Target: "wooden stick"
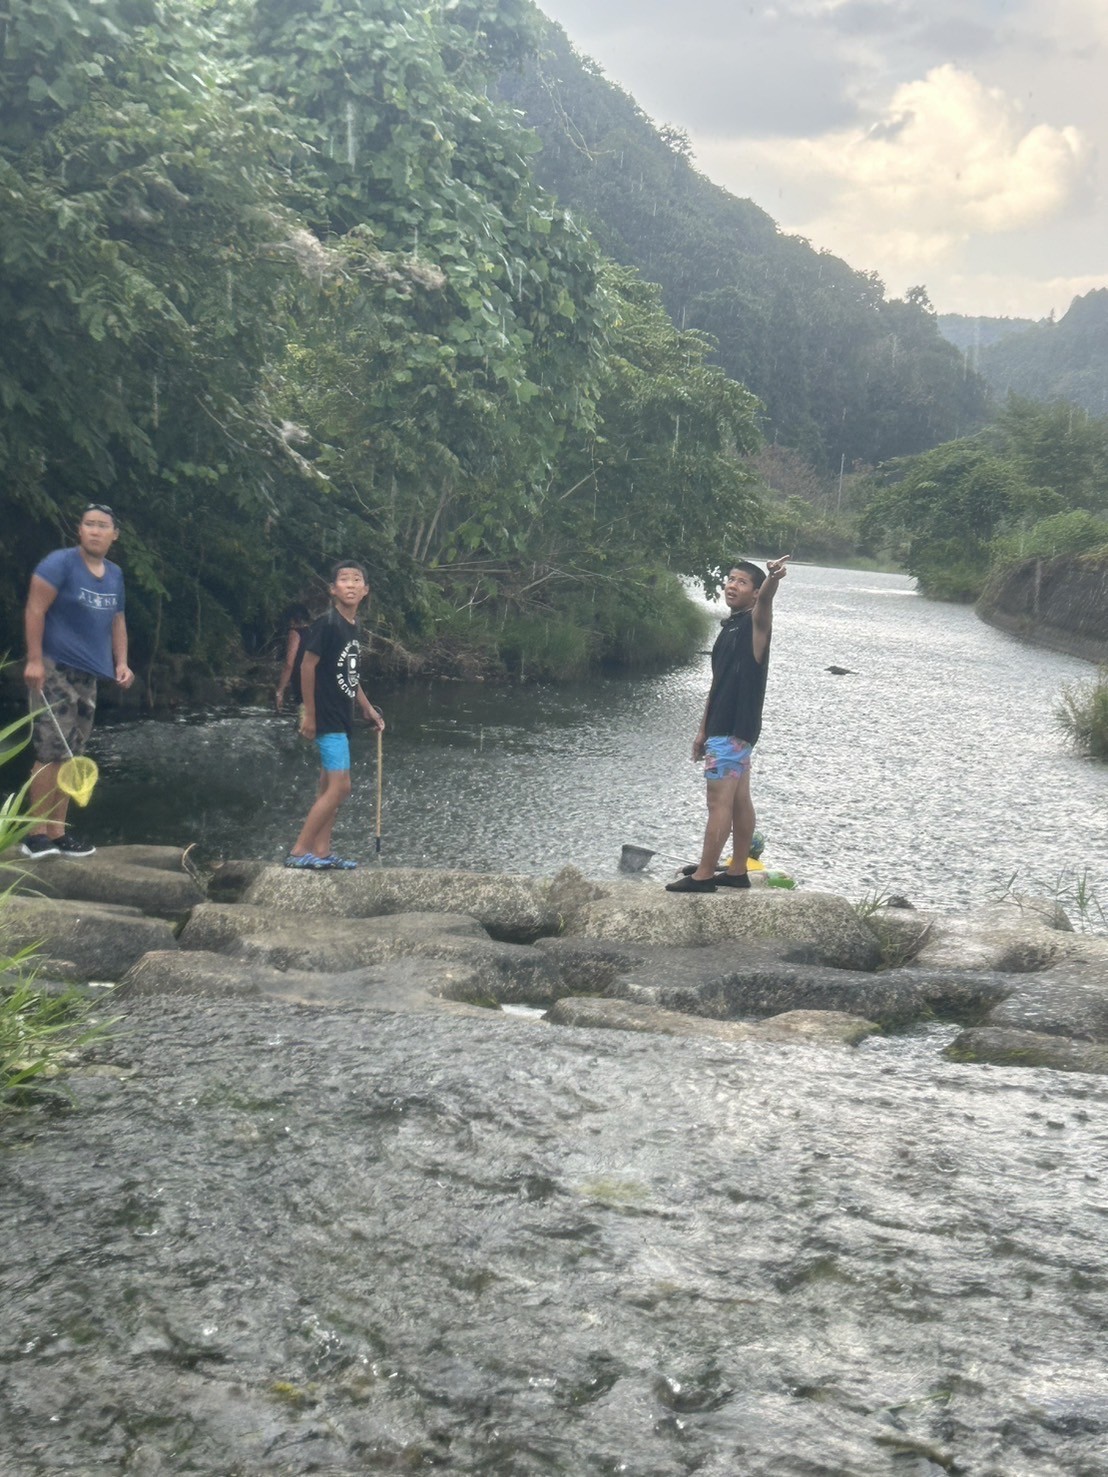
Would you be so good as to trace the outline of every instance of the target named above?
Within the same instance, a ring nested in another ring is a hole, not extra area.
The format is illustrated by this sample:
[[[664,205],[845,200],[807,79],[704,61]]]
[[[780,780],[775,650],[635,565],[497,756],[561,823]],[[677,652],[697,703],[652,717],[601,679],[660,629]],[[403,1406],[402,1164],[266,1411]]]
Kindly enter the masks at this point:
[[[378,856],[381,851],[382,809],[382,775],[383,741],[382,731],[378,727],[376,736],[377,740],[376,813],[376,832],[375,851]]]

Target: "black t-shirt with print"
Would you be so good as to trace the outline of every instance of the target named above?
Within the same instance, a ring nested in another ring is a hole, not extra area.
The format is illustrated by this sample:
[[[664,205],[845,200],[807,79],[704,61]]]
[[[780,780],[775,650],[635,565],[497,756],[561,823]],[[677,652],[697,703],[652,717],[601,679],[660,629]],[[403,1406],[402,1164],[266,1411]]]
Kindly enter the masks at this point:
[[[356,696],[359,682],[359,631],[357,625],[348,621],[333,607],[302,635],[303,650],[319,656],[315,677],[315,711],[317,735],[352,731]]]
[[[713,678],[706,713],[705,732],[708,737],[731,736],[754,746],[760,736],[769,657],[769,638],[761,663],[755,660],[753,646],[753,616],[751,610],[735,611],[724,623],[712,649]]]

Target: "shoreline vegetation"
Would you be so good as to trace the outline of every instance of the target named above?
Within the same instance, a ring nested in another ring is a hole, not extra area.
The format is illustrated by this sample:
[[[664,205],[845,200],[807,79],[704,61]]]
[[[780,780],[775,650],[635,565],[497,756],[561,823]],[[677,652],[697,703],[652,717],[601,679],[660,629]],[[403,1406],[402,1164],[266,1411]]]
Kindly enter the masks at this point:
[[[5,918],[5,906],[25,878],[26,869],[19,866],[14,856],[32,824],[26,810],[26,787],[6,797],[0,807],[0,1117],[18,1108],[67,1094],[63,1084],[57,1081],[83,1047],[102,1036],[105,1028],[92,1019],[90,1000],[76,988],[44,989],[37,983],[39,951],[36,942],[13,942]],[[21,719],[0,729],[0,765],[19,754],[27,743],[29,720]]]
[[[1090,684],[1067,684],[1055,708],[1055,717],[1059,727],[1076,751],[1098,760],[1108,761],[1108,665],[1100,667],[1095,679]]]
[[[473,681],[507,685],[532,682],[569,683],[601,673],[658,672],[688,660],[709,638],[713,621],[676,576],[659,574],[622,585],[614,580],[607,590],[524,616],[477,605],[446,611],[425,630],[396,637],[372,613],[365,627],[367,679],[400,684],[413,679]],[[1104,668],[1108,663],[1108,608],[1096,598],[1090,582],[1108,580],[1108,558],[1086,555],[1023,561],[1000,569],[976,604],[978,617],[1030,643],[1047,646]],[[100,698],[105,709],[168,711],[184,705],[270,700],[284,639],[279,631],[266,648],[250,653],[239,648],[221,668],[205,657],[162,651],[154,664],[146,663],[132,692],[124,695],[106,687]],[[830,561],[800,557],[797,562],[872,573],[908,574],[888,559],[862,556]],[[23,691],[18,661],[0,672],[0,703],[12,715],[22,706]],[[1101,706],[1095,685],[1087,700],[1094,734],[1099,732]],[[1066,702],[1074,718],[1082,702],[1079,688],[1067,694]],[[1099,755],[1097,740],[1076,743],[1077,749]],[[939,598],[921,589],[924,598]]]

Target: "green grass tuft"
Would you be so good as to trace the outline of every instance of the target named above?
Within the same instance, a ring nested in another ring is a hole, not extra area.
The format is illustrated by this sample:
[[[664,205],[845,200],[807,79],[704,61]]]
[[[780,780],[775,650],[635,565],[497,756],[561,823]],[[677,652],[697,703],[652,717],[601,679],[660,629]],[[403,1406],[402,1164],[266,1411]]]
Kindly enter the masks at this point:
[[[1097,760],[1108,760],[1108,667],[1102,667],[1093,682],[1087,685],[1073,684],[1065,686],[1054,710],[1056,721],[1075,749]]]

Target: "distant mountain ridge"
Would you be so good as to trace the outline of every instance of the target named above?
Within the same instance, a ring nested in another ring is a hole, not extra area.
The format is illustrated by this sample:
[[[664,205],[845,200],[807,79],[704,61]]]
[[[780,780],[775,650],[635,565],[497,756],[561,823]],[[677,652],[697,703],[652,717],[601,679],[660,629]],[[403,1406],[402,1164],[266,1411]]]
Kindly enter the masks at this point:
[[[825,470],[883,462],[971,432],[986,419],[987,388],[941,331],[923,288],[889,301],[876,273],[860,271],[797,236],[784,235],[770,216],[751,201],[732,196],[694,169],[689,141],[677,130],[655,127],[631,97],[605,78],[597,66],[577,54],[560,27],[550,24],[546,54],[502,83],[502,91],[543,141],[534,165],[539,179],[563,204],[578,212],[608,254],[661,285],[668,311],[679,326],[701,330],[716,339],[718,363],[757,394],[765,406],[767,438],[799,450]]]
[[[1096,289],[1074,299],[1067,313],[1057,321],[1045,320],[1004,336],[980,351],[975,364],[998,399],[1005,399],[1011,392],[1028,399],[1052,402],[1066,401],[1098,417],[1108,415],[1108,289]]]
[[[981,352],[1007,337],[1035,326],[1036,320],[1019,318],[976,316],[949,313],[938,315],[938,326],[944,338],[969,357],[974,367]]]

